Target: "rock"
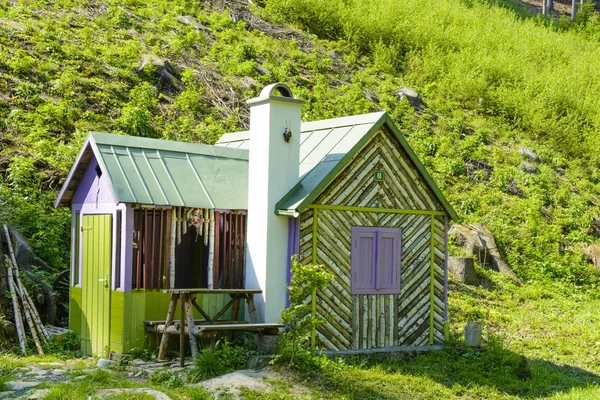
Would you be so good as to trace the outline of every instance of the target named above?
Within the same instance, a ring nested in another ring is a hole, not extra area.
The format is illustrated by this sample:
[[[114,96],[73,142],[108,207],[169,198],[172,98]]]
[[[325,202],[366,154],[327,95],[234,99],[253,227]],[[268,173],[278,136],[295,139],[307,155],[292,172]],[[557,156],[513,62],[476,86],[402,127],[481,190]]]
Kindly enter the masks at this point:
[[[102,358],[100,358],[97,363],[97,367],[102,368],[109,368],[113,366],[114,365],[114,361]]]
[[[511,180],[511,182],[507,185],[506,190],[507,192],[516,196],[520,198],[524,198],[524,192],[519,188],[517,183],[515,180]]]
[[[189,25],[193,27],[197,32],[201,31],[205,31],[205,33],[208,29],[207,27],[199,23],[197,19],[195,17],[191,16],[178,16],[177,18],[178,22],[179,22],[185,25]]]
[[[0,392],[0,399],[12,398],[14,396],[15,392],[13,391],[2,391],[4,392]]]
[[[256,67],[255,65],[255,70],[261,75],[271,75],[271,72],[269,71],[265,68],[257,65]]]
[[[250,356],[248,360],[248,366],[247,364],[248,369],[260,370],[269,366],[271,360],[271,356],[264,356],[258,355],[256,356]]]
[[[394,93],[400,100],[407,99],[412,107],[419,110],[423,109],[424,107],[419,95],[416,91],[406,87],[402,87]]]
[[[24,397],[28,400],[39,400],[45,398],[46,396],[50,391],[50,389],[38,389],[33,392],[28,396]],[[0,398],[4,398],[1,396],[1,392],[0,394]]]
[[[455,235],[457,243],[466,249],[467,253],[474,256],[486,266],[498,272],[500,272],[508,276],[519,285],[523,283],[508,266],[502,257],[498,249],[493,236],[489,230],[481,224],[461,225],[455,224],[448,234]]]
[[[538,170],[538,169],[535,165],[528,162],[522,161],[521,164],[522,167],[525,172],[528,173],[533,174],[537,172]]]
[[[493,169],[486,161],[482,161],[474,159],[469,159],[464,162],[465,168],[467,172],[467,176],[475,178],[479,178],[480,176],[484,180],[489,181]]]
[[[81,381],[87,379],[88,376],[86,375],[81,375],[77,376],[71,379],[73,381]]]
[[[137,398],[136,394],[140,395],[144,395],[151,396],[157,400],[172,400],[169,396],[162,392],[156,390],[144,388],[121,388],[117,389],[104,389],[97,392],[96,396],[100,398],[109,398],[118,395],[123,395],[122,398]]]
[[[380,103],[379,102],[379,100],[377,96],[371,92],[363,88],[362,89],[365,94],[365,97],[370,101],[376,104]]]
[[[157,90],[162,93],[175,93],[183,90],[183,85],[180,80],[181,78],[179,73],[173,65],[169,61],[151,54],[142,56],[141,64],[137,71],[137,75],[145,75],[148,64],[157,67],[156,72],[159,78],[157,84]]]
[[[276,353],[279,345],[280,339],[280,335],[255,335],[255,341],[257,345],[258,350],[260,354],[271,355]]]
[[[4,339],[12,342],[18,338],[16,330],[14,323],[10,321],[5,319],[1,319],[0,322],[0,337],[4,338]]]
[[[32,388],[37,386],[41,383],[40,382],[18,381],[13,381],[6,383],[6,387],[10,390],[17,391],[19,391]]]
[[[343,56],[342,53],[337,50],[333,50],[329,51],[328,55],[333,61],[337,63],[338,61],[343,60]]]
[[[558,175],[563,176],[565,175],[565,170],[562,168],[559,167],[555,169],[555,171]]]
[[[589,245],[585,250],[585,254],[589,263],[594,265],[599,272],[600,272],[600,246],[598,245]]]
[[[472,257],[448,257],[448,271],[458,279],[462,283],[469,285],[475,285],[479,284],[479,280],[474,267],[474,261]]]
[[[541,161],[534,151],[528,148],[524,147],[520,147],[519,149],[520,155],[521,155],[537,163],[541,163]]]
[[[255,87],[257,87],[257,82],[255,79],[245,76],[247,77],[242,77],[239,81],[240,87],[244,92],[249,90]]]

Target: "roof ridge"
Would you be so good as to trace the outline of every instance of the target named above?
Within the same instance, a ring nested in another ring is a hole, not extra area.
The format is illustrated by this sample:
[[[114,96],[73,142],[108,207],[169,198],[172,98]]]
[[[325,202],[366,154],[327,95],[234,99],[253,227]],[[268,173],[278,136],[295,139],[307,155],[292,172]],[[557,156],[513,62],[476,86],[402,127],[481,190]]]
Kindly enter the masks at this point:
[[[105,145],[155,150],[155,149],[180,153],[198,154],[223,158],[232,158],[248,160],[248,154],[246,150],[206,144],[143,137],[124,135],[102,132],[93,131],[89,134],[97,145]]]

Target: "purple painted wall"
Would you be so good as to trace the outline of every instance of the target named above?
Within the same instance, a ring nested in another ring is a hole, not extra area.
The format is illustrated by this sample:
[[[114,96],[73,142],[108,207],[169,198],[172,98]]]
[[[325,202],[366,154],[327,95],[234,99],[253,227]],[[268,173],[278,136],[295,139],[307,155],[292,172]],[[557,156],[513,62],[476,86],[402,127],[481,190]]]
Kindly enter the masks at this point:
[[[72,248],[72,255],[76,254],[74,247],[75,241],[75,235],[81,235],[80,226],[75,226],[75,213],[80,211],[81,215],[89,214],[113,214],[112,248],[116,249],[117,232],[116,219],[116,211],[121,209],[123,218],[121,235],[121,250],[120,255],[113,251],[112,274],[114,278],[117,257],[120,257],[121,271],[120,278],[121,288],[115,288],[115,278],[111,279],[112,290],[131,291],[132,235],[126,234],[133,231],[133,212],[131,206],[124,204],[118,204],[106,172],[98,173],[98,162],[92,157],[72,197]],[[75,266],[76,262],[80,277],[82,273],[82,254],[79,250],[79,260],[72,260]],[[79,223],[83,221],[82,216]]]
[[[291,257],[296,254],[299,254],[300,226],[300,218],[291,218],[291,216],[288,220],[288,247],[287,262],[286,281],[286,285],[290,286],[291,280]],[[288,308],[290,304],[289,295],[286,290],[286,305]]]

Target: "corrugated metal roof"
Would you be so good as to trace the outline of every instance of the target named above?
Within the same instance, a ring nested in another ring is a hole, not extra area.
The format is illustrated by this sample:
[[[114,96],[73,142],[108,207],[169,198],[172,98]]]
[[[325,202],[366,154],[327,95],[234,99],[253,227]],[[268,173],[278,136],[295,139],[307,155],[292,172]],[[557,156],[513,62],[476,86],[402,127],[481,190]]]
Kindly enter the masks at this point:
[[[368,114],[302,123],[301,128],[300,163],[300,181],[277,205],[277,213],[302,212],[318,194],[332,181],[335,176],[383,124],[388,125],[421,174],[452,219],[457,221],[458,217],[418,158],[412,150],[391,119],[385,112],[378,112]],[[218,140],[217,145],[228,148],[249,149],[249,131],[243,131],[224,135]]]
[[[374,124],[384,116],[385,112],[378,112],[369,114],[302,123],[301,128],[300,165],[299,171],[300,177],[300,184],[295,187],[281,206],[286,209],[295,209],[324,179],[351,149],[370,131]],[[249,149],[249,131],[224,134],[216,144],[228,148]]]
[[[302,123],[301,128],[300,163],[299,173],[300,177],[300,182],[282,201],[280,205],[281,209],[296,209],[317,187],[325,178],[339,163],[342,159],[371,129],[385,115],[384,111],[368,114]],[[223,135],[216,144],[228,148],[249,149],[249,131],[244,131]]]
[[[247,209],[248,190],[248,154],[246,150],[231,149],[213,146],[92,132],[78,160],[85,159],[84,154],[91,151],[96,157],[103,171],[107,173],[118,203],[128,203],[226,209]],[[71,182],[76,170],[86,167],[77,161],[57,200],[56,205],[68,203],[77,182]]]

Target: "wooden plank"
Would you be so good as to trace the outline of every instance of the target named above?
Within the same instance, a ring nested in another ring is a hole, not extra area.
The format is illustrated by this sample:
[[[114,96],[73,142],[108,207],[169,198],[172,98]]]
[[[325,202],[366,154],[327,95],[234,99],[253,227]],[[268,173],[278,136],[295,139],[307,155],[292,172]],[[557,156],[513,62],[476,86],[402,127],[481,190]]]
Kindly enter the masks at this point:
[[[210,318],[208,314],[198,305],[194,297],[192,300],[192,304],[207,321],[213,321],[213,318]]]
[[[221,262],[220,252],[221,240],[220,242],[221,230],[221,212],[214,212],[215,218],[215,231],[214,238],[215,242],[214,249],[214,275],[213,288],[217,289],[221,289],[220,280],[220,260]]]
[[[165,287],[170,289],[171,285],[171,270],[172,266],[171,261],[171,238],[172,236],[170,231],[171,225],[171,210],[166,210],[166,221],[165,225],[167,230],[168,230],[168,234],[165,234],[165,253],[166,251],[165,259]]]
[[[192,302],[192,295],[185,295],[186,299],[185,304],[187,319],[187,325],[190,331],[194,328],[194,320]],[[197,361],[198,349],[196,338],[193,334],[189,335],[190,345],[191,349],[192,359],[195,363]]]
[[[178,300],[179,300],[179,294],[172,294],[167,315],[165,323],[164,323],[167,328],[173,324],[174,315]],[[158,360],[164,360],[166,353],[168,342],[168,335],[163,333],[159,347]]]
[[[182,294],[186,293],[199,294],[223,294],[236,295],[234,294],[248,295],[261,294],[263,290],[259,289],[218,289],[196,288],[183,288],[181,289],[166,289],[162,291],[165,293],[173,293]]]
[[[434,333],[435,329],[434,324],[434,308],[435,294],[434,290],[435,276],[435,218],[432,214],[431,219],[431,246],[430,285],[430,326],[429,343],[430,345],[434,343]]]
[[[155,288],[157,289],[161,288],[162,279],[163,273],[163,267],[164,263],[163,256],[164,236],[164,232],[163,219],[166,215],[163,215],[164,210],[160,208],[160,220],[158,240],[159,252],[157,270],[157,278]]]
[[[147,222],[148,222],[147,216],[148,210],[144,208],[144,214],[143,218],[144,222],[143,237],[143,248],[142,252],[144,261],[142,264],[143,268],[143,287],[144,289],[148,288],[148,264],[149,260],[148,247],[148,240],[147,236],[148,230]]]
[[[185,345],[184,336],[185,334],[184,329],[180,329],[179,339],[180,341],[180,359],[179,366],[183,368],[185,364],[184,365],[185,351]],[[184,327],[184,317],[185,299],[185,295],[181,295],[183,296],[180,296],[180,327]]]

